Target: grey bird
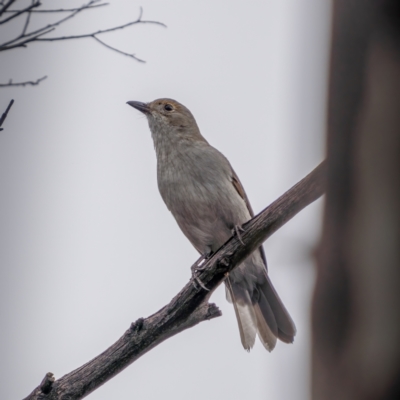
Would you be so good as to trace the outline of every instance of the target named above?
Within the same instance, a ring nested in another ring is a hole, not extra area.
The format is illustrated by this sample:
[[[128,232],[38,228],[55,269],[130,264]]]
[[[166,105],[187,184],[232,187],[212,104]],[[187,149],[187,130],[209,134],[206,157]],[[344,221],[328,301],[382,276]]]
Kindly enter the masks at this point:
[[[126,103],[145,114],[151,131],[157,158],[157,174],[159,191],[165,203],[185,235],[201,255],[207,257],[220,248],[235,232],[240,236],[240,227],[254,215],[248,199],[238,177],[226,157],[209,144],[201,134],[195,119],[187,108],[175,100],[165,98],[146,103],[131,101]],[[243,347],[248,351],[253,347],[257,335],[264,346],[269,352],[275,347],[277,338],[286,343],[292,343],[296,332],[294,323],[269,279],[265,255],[262,246],[230,273],[225,282],[227,300],[233,303]]]

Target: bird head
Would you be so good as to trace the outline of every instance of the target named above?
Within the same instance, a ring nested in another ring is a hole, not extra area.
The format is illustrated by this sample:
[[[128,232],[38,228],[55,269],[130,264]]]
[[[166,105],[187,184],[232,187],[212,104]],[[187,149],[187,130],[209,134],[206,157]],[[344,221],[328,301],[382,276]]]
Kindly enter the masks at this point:
[[[160,135],[176,136],[182,138],[205,141],[200,132],[195,119],[189,109],[175,100],[166,98],[161,98],[148,103],[146,103],[135,101],[128,101],[127,103],[141,112],[147,117],[151,131],[155,140]]]

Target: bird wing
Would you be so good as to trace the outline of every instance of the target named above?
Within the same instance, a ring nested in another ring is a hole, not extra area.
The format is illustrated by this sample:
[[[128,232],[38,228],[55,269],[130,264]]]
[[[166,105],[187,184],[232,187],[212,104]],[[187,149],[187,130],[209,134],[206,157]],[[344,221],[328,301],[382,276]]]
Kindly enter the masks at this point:
[[[233,169],[231,167],[232,173],[231,180],[234,187],[237,192],[242,199],[244,200],[251,217],[254,217],[254,213],[248,198],[244,189],[239,179],[239,178]],[[259,249],[261,257],[264,263],[266,269],[267,269],[267,265],[266,258],[264,250],[262,246],[260,246]]]

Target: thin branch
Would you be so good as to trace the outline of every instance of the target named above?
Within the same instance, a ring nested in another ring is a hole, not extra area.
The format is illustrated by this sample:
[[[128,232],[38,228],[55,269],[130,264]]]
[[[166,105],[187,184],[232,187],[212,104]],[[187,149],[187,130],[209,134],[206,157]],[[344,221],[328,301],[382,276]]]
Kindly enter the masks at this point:
[[[39,84],[39,83],[47,78],[47,76],[43,76],[43,77],[38,79],[35,81],[27,81],[14,83],[11,78],[8,83],[2,84],[0,82],[0,87],[14,87],[23,86],[23,87],[28,85],[35,86]]]
[[[50,27],[50,26],[46,28],[48,30],[41,30],[41,32],[40,33],[36,33],[36,35],[27,39],[20,43],[11,46],[5,47],[1,47],[1,44],[0,47],[0,51],[10,50],[10,49],[14,48],[23,47],[27,47],[27,44],[31,42],[36,41],[42,36],[47,34],[55,30],[57,28],[53,27]],[[24,35],[24,37],[28,37],[32,34],[30,33],[31,34]]]
[[[69,15],[55,22],[44,27],[40,28],[25,35],[21,35],[7,42],[0,44],[0,51],[8,50],[12,48],[19,47],[23,44],[29,42],[24,40],[23,41],[13,46],[9,45],[17,42],[22,39],[32,37],[42,33],[50,28],[54,28],[72,18],[77,14],[82,11],[89,8],[93,4],[98,2],[100,0],[92,0],[87,4],[83,5],[75,10]]]
[[[48,38],[42,38],[37,40],[40,41],[55,41],[64,40],[75,39],[91,37],[102,34],[112,32],[118,30],[120,30],[133,25],[138,24],[148,23],[155,24],[165,27],[166,27],[166,25],[160,22],[156,21],[146,20],[142,20],[138,19],[138,20],[116,27],[98,31],[93,33],[79,35],[67,36]]]
[[[47,26],[46,28],[58,26],[61,24],[74,17],[74,16],[82,11],[89,9],[91,5],[92,5],[100,1],[101,0],[90,0],[89,3],[85,4],[78,8],[74,11],[71,12],[71,14],[65,17],[54,23]]]
[[[166,27],[166,25],[158,21],[144,20],[141,19],[142,15],[142,8],[140,8],[140,13],[137,20],[119,26],[98,31],[86,34],[47,38],[42,38],[40,37],[54,29],[58,26],[74,16],[79,12],[90,7],[92,3],[99,0],[92,0],[90,3],[77,9],[68,16],[54,23],[38,29],[27,34],[20,35],[16,38],[4,43],[0,44],[0,51],[5,51],[13,48],[24,47],[29,43],[35,41],[37,42],[42,41],[55,41],[79,39],[89,37],[94,38],[94,36],[119,30],[121,30],[133,25],[150,23]],[[127,53],[121,52],[122,54],[127,55]],[[116,51],[113,47],[112,49]]]
[[[53,400],[64,399],[75,400],[82,399],[102,385],[150,350],[168,338],[205,320],[217,317],[221,314],[216,306],[207,302],[211,294],[224,280],[226,276],[235,266],[239,264],[255,250],[270,236],[301,210],[321,196],[325,190],[325,161],[312,172],[245,225],[241,240],[235,236],[230,239],[205,263],[204,268],[199,277],[211,291],[197,290],[190,281],[171,302],[156,313],[146,319],[140,318],[131,326],[119,340],[97,357],[54,382],[46,400]],[[40,385],[24,400],[37,400],[43,397],[43,393]]]
[[[16,0],[9,0],[8,2],[4,4],[2,8],[0,10],[0,18],[7,10]]]
[[[138,61],[143,63],[147,62],[141,59],[140,59],[134,54],[127,53],[120,50],[109,45],[102,41],[94,35],[93,34],[93,39],[94,39],[99,42],[99,43],[105,47],[114,51],[120,54],[133,58]]]
[[[80,8],[74,8],[70,9],[59,9],[39,10],[32,10],[33,13],[55,13],[68,12],[72,12],[77,10]],[[89,9],[96,8],[109,5],[109,3],[104,3],[100,4],[95,4],[88,7],[85,9]],[[18,10],[7,10],[9,11],[5,11],[5,13],[15,13],[20,11]]]
[[[110,3],[106,3],[96,4],[103,0],[90,0],[88,3],[76,8],[64,9],[45,9],[47,10],[35,9],[42,6],[39,0],[32,0],[30,5],[20,10],[7,10],[16,0],[9,0],[4,5],[4,1],[0,1],[0,16],[8,12],[13,14],[0,22],[1,25],[22,15],[26,14],[25,22],[19,35],[7,41],[0,44],[0,51],[4,51],[17,48],[25,48],[31,43],[36,42],[70,40],[85,38],[92,38],[103,46],[108,49],[136,60],[136,61],[144,63],[145,61],[139,58],[134,54],[125,52],[110,45],[100,39],[96,36],[124,29],[137,24],[143,24],[147,23],[160,25],[166,27],[166,25],[158,21],[142,20],[143,10],[141,6],[138,18],[134,21],[122,25],[85,34],[56,37],[44,37],[58,28],[58,26],[66,22],[82,11],[98,7],[102,7]],[[28,29],[30,25],[31,17],[34,12],[53,13],[69,13],[68,15],[52,23],[29,32]],[[0,88],[5,87],[33,85],[39,84],[46,76],[35,81],[30,81],[13,83],[11,79],[8,83],[0,84]]]
[[[22,35],[25,35],[30,22],[31,14],[31,10],[29,10],[28,13],[24,26],[22,31]],[[34,5],[34,0],[32,0],[32,5]]]
[[[4,130],[3,129],[2,127],[1,129],[1,127],[5,120],[8,114],[8,113],[12,106],[14,102],[14,100],[12,99],[9,104],[7,108],[0,118],[0,131]]]
[[[24,9],[19,10],[15,11],[15,13],[9,17],[5,19],[0,21],[0,25],[6,23],[15,18],[25,13],[29,12],[29,13],[34,11],[31,9],[38,7],[42,5],[39,1],[37,2],[32,4]],[[13,12],[11,11],[5,11],[8,13]]]

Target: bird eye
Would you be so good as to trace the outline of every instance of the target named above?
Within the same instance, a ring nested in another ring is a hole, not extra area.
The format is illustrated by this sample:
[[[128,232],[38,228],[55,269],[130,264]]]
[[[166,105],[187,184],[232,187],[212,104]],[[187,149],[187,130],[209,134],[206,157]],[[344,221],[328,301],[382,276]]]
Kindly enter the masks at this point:
[[[172,111],[173,109],[173,107],[169,104],[165,104],[164,106],[164,110],[168,111]]]

